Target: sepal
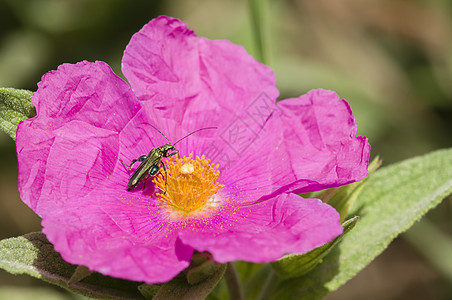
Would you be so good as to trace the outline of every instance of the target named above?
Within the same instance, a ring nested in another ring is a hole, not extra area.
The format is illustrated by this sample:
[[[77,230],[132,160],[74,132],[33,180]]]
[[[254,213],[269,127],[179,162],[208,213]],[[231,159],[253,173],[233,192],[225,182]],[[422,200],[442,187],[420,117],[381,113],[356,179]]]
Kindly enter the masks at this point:
[[[194,285],[199,283],[205,280],[211,276],[215,273],[221,268],[221,264],[214,261],[210,253],[204,252],[200,253],[196,252],[192,257],[190,266],[184,271],[188,284]]]
[[[343,222],[348,215],[349,211],[361,192],[371,174],[381,166],[382,161],[378,156],[368,165],[368,175],[363,179],[357,182],[342,186],[328,189],[315,196],[336,209],[339,213],[341,222]]]

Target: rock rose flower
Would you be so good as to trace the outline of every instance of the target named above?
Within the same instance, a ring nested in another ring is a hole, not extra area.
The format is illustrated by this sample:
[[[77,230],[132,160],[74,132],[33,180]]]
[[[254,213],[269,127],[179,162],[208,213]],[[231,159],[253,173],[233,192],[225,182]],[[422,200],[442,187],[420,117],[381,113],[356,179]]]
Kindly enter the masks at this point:
[[[357,126],[348,104],[331,91],[315,90],[299,97],[276,102],[278,95],[273,72],[266,66],[256,61],[241,47],[224,40],[211,40],[197,36],[180,20],[159,16],[133,36],[124,53],[122,69],[131,86],[119,77],[104,62],[66,64],[44,75],[32,99],[38,116],[21,122],[17,130],[17,151],[19,167],[19,189],[22,200],[42,217],[43,232],[67,262],[83,265],[104,274],[131,280],[153,283],[168,281],[188,266],[194,251],[208,251],[218,263],[240,260],[259,263],[273,261],[289,253],[304,253],[331,240],[342,232],[338,214],[333,208],[317,199],[305,199],[297,194],[343,185],[366,177],[370,147],[366,138],[356,136]],[[173,142],[195,130],[207,127],[217,128],[197,132],[175,145],[181,157],[162,158],[169,170],[144,181],[130,191],[126,189],[129,178],[139,162],[129,172],[123,164],[167,143],[166,139],[148,124],[155,126]]]

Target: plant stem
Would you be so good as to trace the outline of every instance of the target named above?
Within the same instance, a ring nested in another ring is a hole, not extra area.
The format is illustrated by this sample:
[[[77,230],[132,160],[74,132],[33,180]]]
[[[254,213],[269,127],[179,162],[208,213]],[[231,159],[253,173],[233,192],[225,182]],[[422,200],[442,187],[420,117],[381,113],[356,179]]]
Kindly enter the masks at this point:
[[[242,290],[236,269],[235,268],[232,263],[228,263],[226,268],[225,277],[228,289],[229,295],[229,299],[239,300],[243,300],[243,294]]]
[[[271,268],[260,293],[257,299],[258,300],[264,300],[268,298],[270,292],[272,291],[279,279],[276,275],[275,271]]]
[[[268,46],[266,32],[267,34],[266,0],[249,0],[249,5],[251,13],[252,28],[254,40],[256,51],[256,56],[257,60],[265,64],[268,64],[266,46]]]

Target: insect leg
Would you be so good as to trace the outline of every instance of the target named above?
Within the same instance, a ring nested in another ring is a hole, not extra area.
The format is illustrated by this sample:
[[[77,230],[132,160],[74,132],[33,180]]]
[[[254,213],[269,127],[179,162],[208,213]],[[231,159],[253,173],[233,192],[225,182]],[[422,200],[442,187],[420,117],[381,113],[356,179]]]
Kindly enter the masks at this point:
[[[129,172],[130,171],[133,165],[138,161],[140,161],[139,158],[137,159],[133,159],[131,163],[128,168]]]
[[[166,194],[167,190],[167,169],[164,162],[162,160],[161,164],[165,172],[165,190],[164,194]]]
[[[180,158],[179,153],[180,152],[176,150],[175,152],[171,153],[170,154],[165,156],[165,157],[169,157],[173,156],[177,154],[178,156],[178,158]]]
[[[130,171],[132,167],[136,162],[140,162],[144,161],[147,157],[146,155],[143,155],[136,159],[133,159],[130,165],[129,166],[128,168],[125,163],[124,163],[122,159],[120,159],[121,162],[128,171]]]
[[[120,161],[127,170],[128,168],[125,163],[124,163],[122,159],[119,159]]]

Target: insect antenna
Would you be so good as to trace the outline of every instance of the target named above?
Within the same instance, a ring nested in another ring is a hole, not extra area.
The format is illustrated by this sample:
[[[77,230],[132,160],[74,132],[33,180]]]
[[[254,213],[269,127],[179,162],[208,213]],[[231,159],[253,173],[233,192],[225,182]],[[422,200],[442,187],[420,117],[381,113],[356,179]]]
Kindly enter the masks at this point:
[[[173,146],[177,144],[179,142],[191,135],[202,130],[211,129],[217,129],[217,127],[204,127],[206,128],[202,128],[194,131],[188,134],[177,141],[173,144]]]
[[[149,125],[155,129],[157,131],[171,144],[171,142],[161,131],[151,124],[149,123],[143,122],[139,124],[145,124]]]

